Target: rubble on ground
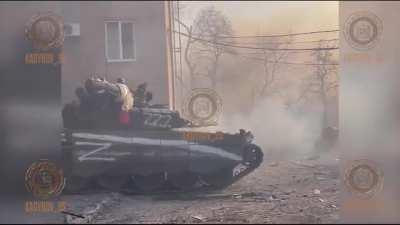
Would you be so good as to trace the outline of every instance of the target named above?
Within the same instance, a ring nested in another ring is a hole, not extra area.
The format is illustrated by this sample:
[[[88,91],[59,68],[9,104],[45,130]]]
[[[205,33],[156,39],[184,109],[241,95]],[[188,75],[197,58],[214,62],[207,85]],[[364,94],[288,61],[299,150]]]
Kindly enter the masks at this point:
[[[203,223],[316,223],[333,223],[338,222],[339,167],[336,157],[326,159],[287,161],[274,162],[273,164],[266,163],[249,176],[244,178],[227,189],[213,193],[197,194],[186,194],[163,196],[148,196],[126,195],[111,193],[104,193],[90,194],[83,196],[76,195],[64,196],[65,200],[70,204],[70,209],[74,212],[84,212],[86,221],[68,215],[68,223],[190,223],[194,224]]]

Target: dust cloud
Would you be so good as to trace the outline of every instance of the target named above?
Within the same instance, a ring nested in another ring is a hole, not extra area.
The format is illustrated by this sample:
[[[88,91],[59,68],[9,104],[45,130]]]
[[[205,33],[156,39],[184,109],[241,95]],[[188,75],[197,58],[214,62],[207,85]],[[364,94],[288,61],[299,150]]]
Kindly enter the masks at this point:
[[[233,56],[225,55],[218,70],[218,79],[217,92],[222,97],[223,107],[222,114],[217,129],[232,133],[236,133],[241,128],[251,131],[255,137],[254,142],[264,150],[266,160],[281,160],[294,159],[306,156],[315,151],[314,146],[321,133],[321,121],[322,111],[320,107],[320,102],[313,102],[304,106],[302,110],[287,106],[288,100],[295,100],[300,94],[300,87],[302,79],[314,73],[315,68],[304,66],[282,65],[276,73],[277,81],[274,87],[278,96],[267,97],[259,99],[254,98],[258,91],[253,90],[264,81],[262,64],[253,60],[247,60],[241,56],[255,56],[239,48],[238,55]],[[270,2],[266,3],[256,2],[239,3],[235,2],[222,2],[218,3],[204,2],[183,2],[185,6],[183,20],[190,25],[198,10],[209,5],[213,5],[231,20],[235,35],[278,34],[337,29],[338,25],[338,2]],[[313,58],[308,51],[300,54],[290,54],[285,61],[294,62],[312,62]],[[295,37],[292,41],[316,41],[322,39],[338,38],[336,33],[299,37]],[[257,40],[251,39],[233,40],[239,45],[247,45]],[[315,47],[315,44],[295,44],[295,48],[308,47]]]
[[[265,160],[288,160],[302,158],[306,157],[314,153],[314,146],[321,133],[322,121],[322,109],[318,101],[307,104],[293,104],[289,106],[288,102],[295,100],[301,93],[301,87],[300,78],[309,75],[314,72],[312,68],[290,67],[292,68],[283,67],[278,70],[276,75],[280,77],[275,82],[272,88],[274,88],[274,94],[263,97],[257,96],[259,91],[255,90],[264,79],[261,65],[249,62],[233,57],[225,59],[220,69],[220,85],[217,86],[217,91],[222,100],[222,113],[219,123],[218,129],[232,133],[238,132],[239,128],[251,131],[255,138],[254,142],[262,148],[265,154]]]
[[[318,118],[314,118],[294,112],[290,111],[282,101],[274,99],[264,99],[257,104],[249,113],[240,113],[223,115],[220,122],[220,128],[229,132],[235,132],[242,128],[251,131],[255,137],[255,143],[261,147],[266,155],[266,160],[274,160],[293,159],[304,156],[312,152],[314,144],[318,137],[320,127]]]

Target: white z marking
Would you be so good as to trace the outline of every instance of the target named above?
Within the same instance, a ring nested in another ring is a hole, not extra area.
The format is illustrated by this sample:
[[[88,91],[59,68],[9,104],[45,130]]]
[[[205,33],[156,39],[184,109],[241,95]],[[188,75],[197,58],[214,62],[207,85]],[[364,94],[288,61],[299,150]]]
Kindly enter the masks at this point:
[[[109,158],[93,157],[89,157],[89,156],[97,153],[104,150],[108,149],[113,145],[110,143],[103,143],[85,142],[78,142],[74,143],[77,145],[96,146],[102,146],[79,157],[78,158],[79,161],[95,160],[110,161],[115,161],[115,158]]]
[[[242,157],[236,154],[228,152],[224,150],[217,147],[196,144],[196,143],[189,142],[182,140],[173,140],[157,139],[133,137],[132,138],[128,137],[121,137],[109,135],[104,135],[85,133],[74,133],[73,135],[74,137],[92,139],[104,141],[108,141],[115,142],[131,144],[153,145],[164,146],[170,146],[186,148],[185,146],[189,144],[190,151],[194,151],[206,153],[220,155],[218,156],[225,157],[237,161],[241,161]],[[106,150],[104,149],[96,149],[96,151]],[[93,143],[98,145],[100,143]]]

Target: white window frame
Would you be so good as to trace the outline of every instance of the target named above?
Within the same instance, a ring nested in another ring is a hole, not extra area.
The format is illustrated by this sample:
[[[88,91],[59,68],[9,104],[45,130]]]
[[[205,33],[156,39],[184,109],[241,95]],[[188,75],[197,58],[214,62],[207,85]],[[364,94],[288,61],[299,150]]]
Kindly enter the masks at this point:
[[[136,39],[134,35],[135,33],[135,29],[134,22],[130,20],[107,20],[104,22],[105,30],[105,53],[106,61],[109,62],[132,62],[136,61]],[[120,58],[121,59],[109,59],[108,56],[108,51],[107,24],[113,22],[117,22],[118,24],[119,38]],[[132,28],[133,48],[133,58],[129,59],[123,59],[123,55],[122,36],[122,23],[130,23],[132,24]]]

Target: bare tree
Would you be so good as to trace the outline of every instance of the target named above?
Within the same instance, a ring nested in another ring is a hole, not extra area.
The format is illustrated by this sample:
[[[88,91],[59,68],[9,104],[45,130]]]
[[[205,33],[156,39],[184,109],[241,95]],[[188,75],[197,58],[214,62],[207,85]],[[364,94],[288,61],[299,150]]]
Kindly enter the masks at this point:
[[[216,10],[213,6],[209,6],[202,9],[198,12],[192,25],[188,25],[176,18],[175,19],[184,30],[185,43],[184,52],[184,60],[189,73],[190,81],[190,87],[193,89],[196,77],[204,76],[211,80],[212,87],[216,89],[218,66],[219,68],[221,56],[226,53],[231,53],[232,55],[235,51],[231,48],[226,46],[220,45],[220,42],[224,42],[225,38],[222,36],[228,36],[233,34],[231,24],[227,17],[223,15],[220,11]],[[181,10],[187,6],[179,4]]]
[[[315,63],[320,65],[316,65],[315,72],[311,76],[306,78],[303,82],[303,89],[300,95],[299,100],[308,100],[314,96],[318,98],[322,105],[322,115],[321,122],[322,128],[327,127],[327,117],[328,111],[327,107],[329,95],[337,95],[338,79],[338,75],[337,61],[334,56],[332,51],[326,50],[313,51],[312,55],[315,59]],[[321,48],[333,47],[331,43],[320,41],[318,46]]]
[[[173,31],[174,32],[182,32],[184,33],[183,37],[186,38],[185,46],[183,55],[186,66],[188,68],[189,72],[189,77],[190,87],[192,86],[193,80],[194,75],[195,77],[196,65],[190,53],[191,53],[192,46],[196,43],[197,40],[193,38],[192,26],[188,25],[183,22],[182,18],[184,18],[186,13],[188,9],[187,5],[179,1],[172,2],[172,4],[174,9],[173,18],[174,22],[178,23],[178,28]],[[179,77],[181,83],[183,86],[183,77]],[[181,33],[179,33],[179,40],[181,37]],[[181,31],[181,28],[183,28],[183,31]]]
[[[270,96],[279,92],[279,90],[276,84],[278,79],[276,75],[282,67],[282,61],[285,61],[289,56],[289,51],[275,51],[267,50],[268,48],[273,49],[286,48],[293,40],[289,37],[283,38],[278,38],[276,37],[270,38],[266,41],[265,39],[261,39],[257,44],[259,47],[264,48],[261,52],[263,63],[263,72],[262,85],[259,92],[259,97],[264,98]]]
[[[201,51],[206,54],[202,56],[208,60],[207,66],[207,75],[211,81],[212,87],[214,89],[216,88],[217,80],[217,75],[218,69],[222,55],[226,53],[230,53],[233,54],[234,52],[233,48],[220,44],[221,42],[225,42],[226,38],[223,36],[231,36],[233,33],[232,27],[229,19],[220,11],[216,10],[213,6],[209,6],[200,10],[195,19],[192,32],[194,32],[199,39],[204,40],[200,42],[202,46]]]
[[[194,48],[194,44],[199,40],[194,38],[193,37],[193,29],[192,25],[187,25],[177,19],[175,20],[185,29],[186,33],[186,42],[184,52],[184,60],[189,72],[190,82],[191,89],[194,85],[194,78],[196,75],[196,69],[197,67],[196,62],[193,55],[194,51],[192,49]]]

